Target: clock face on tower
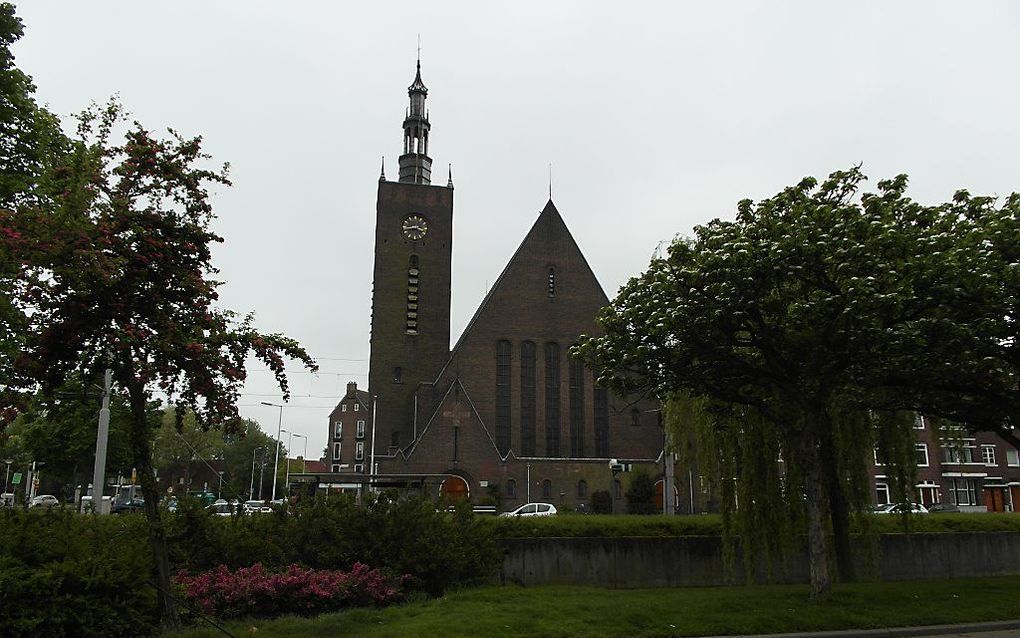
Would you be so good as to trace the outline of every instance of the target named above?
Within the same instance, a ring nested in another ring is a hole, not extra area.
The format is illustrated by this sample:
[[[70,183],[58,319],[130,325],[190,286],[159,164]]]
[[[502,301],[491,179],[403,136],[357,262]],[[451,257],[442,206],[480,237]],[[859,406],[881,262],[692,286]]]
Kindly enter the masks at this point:
[[[411,240],[416,241],[422,239],[426,234],[428,229],[427,222],[423,217],[417,214],[412,214],[405,218],[402,224],[402,230],[405,237]]]

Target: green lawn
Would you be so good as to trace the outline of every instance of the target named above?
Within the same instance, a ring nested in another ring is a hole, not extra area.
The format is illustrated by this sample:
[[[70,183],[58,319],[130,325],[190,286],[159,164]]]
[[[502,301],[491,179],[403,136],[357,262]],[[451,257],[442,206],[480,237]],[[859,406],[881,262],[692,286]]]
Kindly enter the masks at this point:
[[[436,637],[659,637],[847,629],[1020,619],[1020,577],[839,585],[828,601],[816,603],[807,600],[807,585],[622,590],[591,587],[546,586],[529,588],[491,586],[452,593],[440,599],[413,602],[380,610],[357,610],[311,618],[289,617],[226,623],[227,628],[237,636],[255,636],[259,638]],[[168,638],[222,638],[223,634],[209,627],[164,636]]]

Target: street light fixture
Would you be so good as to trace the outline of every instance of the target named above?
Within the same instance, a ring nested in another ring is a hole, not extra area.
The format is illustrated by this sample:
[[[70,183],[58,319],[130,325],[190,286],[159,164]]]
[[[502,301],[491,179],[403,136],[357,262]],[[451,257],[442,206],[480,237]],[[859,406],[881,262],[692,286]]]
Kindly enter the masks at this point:
[[[279,408],[278,433],[277,437],[276,452],[274,463],[274,470],[273,483],[272,500],[276,500],[276,493],[278,473],[278,466],[280,446],[281,442],[280,440],[282,432],[282,419],[283,405],[262,401],[261,404],[264,405]]]
[[[7,493],[9,490],[9,484],[10,466],[14,463],[14,459],[3,459],[3,461],[6,465],[5,485],[4,489],[4,493]]]
[[[292,435],[295,437],[304,438],[304,450],[302,458],[302,474],[306,473],[306,463],[307,451],[308,437],[309,436],[295,433]]]

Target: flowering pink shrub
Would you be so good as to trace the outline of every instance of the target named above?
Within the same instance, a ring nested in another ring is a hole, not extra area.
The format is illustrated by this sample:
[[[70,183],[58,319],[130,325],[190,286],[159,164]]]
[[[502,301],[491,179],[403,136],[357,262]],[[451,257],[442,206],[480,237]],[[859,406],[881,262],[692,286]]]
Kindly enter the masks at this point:
[[[382,605],[393,602],[399,598],[404,577],[392,578],[384,576],[380,571],[357,562],[349,572],[330,570],[305,569],[293,564],[285,572],[274,573],[266,571],[260,563],[232,571],[223,564],[214,570],[191,575],[183,569],[174,579],[187,600],[198,605],[204,611],[221,617],[238,616],[271,616],[285,613],[316,614],[354,606]]]

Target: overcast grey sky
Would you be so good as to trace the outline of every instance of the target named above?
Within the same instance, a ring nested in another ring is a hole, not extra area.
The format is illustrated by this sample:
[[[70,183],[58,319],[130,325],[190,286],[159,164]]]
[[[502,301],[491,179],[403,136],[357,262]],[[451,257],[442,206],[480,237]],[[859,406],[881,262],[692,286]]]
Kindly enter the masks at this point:
[[[15,48],[18,66],[35,78],[39,99],[64,116],[118,92],[125,106],[148,128],[172,126],[186,135],[201,134],[215,160],[231,162],[234,187],[215,191],[216,228],[227,240],[215,253],[225,308],[254,312],[260,329],[297,337],[321,363],[319,376],[297,373],[282,426],[309,437],[309,457],[317,458],[326,443],[327,416],[349,379],[366,386],[376,188],[381,156],[386,155],[387,177],[395,179],[403,116],[420,32],[423,79],[429,90],[435,182],[444,183],[451,162],[454,180],[453,342],[547,200],[549,163],[553,164],[553,199],[609,296],[646,266],[657,243],[716,217],[731,217],[740,198],[765,198],[802,178],[862,163],[872,182],[906,171],[911,177],[911,196],[925,202],[945,201],[957,188],[1001,196],[1020,188],[1020,2],[511,2],[222,2],[178,0],[172,3],[22,1],[18,7],[27,35]],[[275,434],[277,411],[258,402],[280,400],[269,374],[255,366],[239,409]]]

